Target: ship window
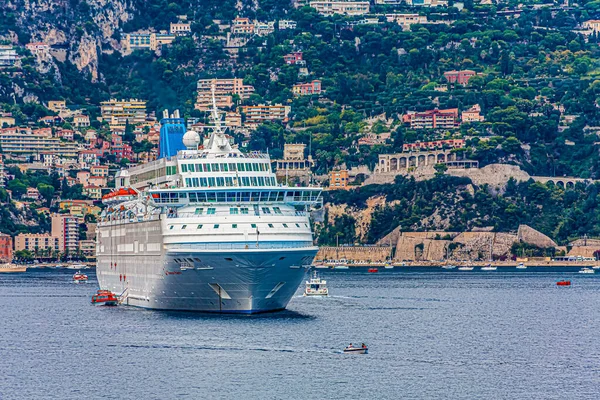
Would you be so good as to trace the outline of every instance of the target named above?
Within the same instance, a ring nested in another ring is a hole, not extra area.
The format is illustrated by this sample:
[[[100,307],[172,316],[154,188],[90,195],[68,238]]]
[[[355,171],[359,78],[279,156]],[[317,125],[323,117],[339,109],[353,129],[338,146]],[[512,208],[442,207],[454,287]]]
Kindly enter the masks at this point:
[[[219,164],[215,163],[211,164],[212,166],[212,171],[214,172],[218,172],[220,171],[219,166]]]
[[[236,200],[236,192],[227,192],[227,201],[230,202],[235,202]]]
[[[185,172],[187,172],[187,164],[182,164],[181,171],[182,169],[182,173]]]
[[[191,179],[193,180],[193,187],[198,187],[199,185],[199,180],[200,179],[196,178]]]
[[[268,224],[269,229],[270,228],[274,228],[273,224]]]
[[[197,227],[197,229],[202,229],[203,225],[202,224],[198,224]]]
[[[237,215],[239,210],[238,209],[238,208],[233,207],[231,208],[230,209],[230,214],[235,215]]]
[[[225,202],[226,196],[225,192],[217,192],[217,201],[220,202]]]
[[[257,186],[257,178],[255,177],[251,177],[251,180],[252,186]]]
[[[180,229],[185,230],[187,227],[187,225],[182,225],[182,228]]]
[[[256,229],[257,227],[257,225],[255,224],[251,224],[251,228]]]
[[[172,230],[174,226],[172,224],[171,226],[170,224],[169,229]]]
[[[252,171],[252,164],[250,163],[245,163],[246,167],[246,171]]]
[[[258,164],[254,163],[252,165],[252,170],[256,172],[260,169],[258,169]]]
[[[186,187],[191,187],[192,183],[191,180],[191,178],[185,178]]]
[[[284,196],[285,192],[283,191],[282,191],[278,192],[277,202],[278,201],[282,201],[284,200]]]
[[[243,172],[245,171],[244,164],[245,163],[238,163],[237,166],[237,170]]]
[[[245,191],[241,193],[241,201],[246,202],[250,201],[250,193]]]
[[[229,167],[228,164],[224,163],[225,164],[220,164],[221,171],[227,172],[229,171]]]
[[[234,186],[233,183],[233,178],[231,177],[226,177],[225,179],[226,183],[227,184],[225,185],[229,187]]]
[[[216,209],[214,208],[208,208],[207,210],[207,214],[212,215],[216,213]]]
[[[213,177],[209,177],[208,180],[208,186],[210,187],[214,187],[215,185],[215,178]]]
[[[202,166],[199,164],[195,164],[195,172],[202,172]],[[190,168],[190,172],[193,171],[193,170],[194,169]],[[194,167],[191,165],[190,165],[190,167]]]
[[[243,214],[248,214],[248,208],[240,208],[240,213]]]
[[[234,163],[229,163],[229,170],[232,171],[236,171],[236,164]]]
[[[271,214],[270,209],[267,207],[263,207],[262,210],[263,213],[266,214]]]
[[[200,186],[203,187],[207,187],[208,183],[207,185],[207,178],[199,178],[200,182]]]
[[[196,208],[195,211],[195,215],[202,215],[204,210],[203,208]]]
[[[202,164],[203,172],[211,172],[210,169],[210,165],[208,164]]]
[[[216,193],[214,192],[209,192],[207,193],[206,194],[207,198],[207,202],[216,202]]]
[[[297,222],[296,225],[295,223],[296,227],[300,228],[300,226]]]
[[[282,224],[284,228],[288,228],[288,225],[285,223]]]
[[[243,186],[248,186],[250,185],[249,178],[247,177],[242,177],[242,180]]]
[[[264,177],[258,177],[258,185],[260,186],[264,186],[265,184]]]
[[[305,224],[304,223],[305,227],[309,227],[307,226],[309,225]]]
[[[217,186],[221,187],[224,186],[224,178],[222,177],[218,177],[216,178],[217,184]]]
[[[236,224],[232,224],[232,228],[235,229],[237,229],[238,225]]]
[[[213,228],[216,229],[220,228],[219,227],[219,224],[214,224]]]

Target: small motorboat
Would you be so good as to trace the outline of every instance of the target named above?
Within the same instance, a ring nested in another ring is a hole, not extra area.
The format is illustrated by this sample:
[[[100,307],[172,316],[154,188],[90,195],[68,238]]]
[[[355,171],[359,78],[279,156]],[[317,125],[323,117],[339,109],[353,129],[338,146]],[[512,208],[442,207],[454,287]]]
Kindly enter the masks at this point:
[[[326,286],[326,281],[319,278],[316,271],[314,271],[312,278],[306,282],[306,288],[305,286],[304,296],[328,296],[328,289]]]
[[[386,261],[384,265],[384,269],[393,269],[394,267],[394,265],[390,262],[392,261]]]
[[[456,266],[454,265],[443,265],[442,268],[443,269],[449,270],[456,269]]]
[[[349,269],[349,266],[345,265],[335,265],[333,268],[337,270],[345,270]]]
[[[87,283],[88,279],[88,277],[87,275],[82,273],[79,271],[73,275],[73,282],[76,283]]]
[[[559,286],[569,286],[571,285],[571,281],[563,280],[556,282],[556,285]]]
[[[355,347],[351,344],[343,350],[344,353],[351,354],[368,354],[368,347],[363,343],[361,347]]]
[[[116,306],[119,304],[119,300],[117,296],[113,293],[107,290],[98,290],[96,294],[92,296],[91,304],[99,306]]]
[[[600,265],[596,265],[596,266],[591,267],[596,270],[596,269],[600,269]]]
[[[497,269],[497,267],[495,266],[490,265],[492,264],[488,264],[480,269],[483,271],[496,271]]]
[[[378,272],[378,268],[369,268],[368,271],[370,273],[376,273]]]
[[[527,269],[527,265],[526,267],[523,262],[520,262],[516,267],[516,269]]]
[[[475,268],[472,266],[463,266],[458,268],[459,271],[471,271]]]
[[[585,267],[578,271],[578,272],[582,274],[594,274],[595,272],[595,270],[591,268]]]

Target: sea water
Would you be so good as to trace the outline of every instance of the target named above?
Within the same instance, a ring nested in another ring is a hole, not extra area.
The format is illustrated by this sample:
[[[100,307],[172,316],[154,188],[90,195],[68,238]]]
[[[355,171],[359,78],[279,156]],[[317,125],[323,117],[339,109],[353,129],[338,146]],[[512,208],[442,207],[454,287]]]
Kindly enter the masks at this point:
[[[179,398],[212,399],[600,399],[600,274],[582,275],[573,270],[532,269],[464,272],[455,270],[395,268],[374,274],[361,271],[319,271],[328,282],[329,298],[302,297],[301,287],[285,312],[255,316],[225,316],[144,310],[130,307],[91,307],[90,298],[97,288],[93,270],[85,271],[90,277],[89,284],[72,284],[72,271],[33,269],[24,274],[0,274],[0,399],[175,399]],[[368,355],[348,355],[341,352],[348,343],[369,345]],[[572,287],[556,287],[556,280],[572,279]]]

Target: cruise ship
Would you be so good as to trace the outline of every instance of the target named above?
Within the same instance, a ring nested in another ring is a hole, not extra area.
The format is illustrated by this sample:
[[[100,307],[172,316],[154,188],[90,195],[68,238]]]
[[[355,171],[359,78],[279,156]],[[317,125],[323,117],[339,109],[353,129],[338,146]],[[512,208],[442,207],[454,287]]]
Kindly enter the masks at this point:
[[[211,116],[214,125],[208,138],[201,144],[198,132],[181,130],[179,138],[183,148],[173,153],[173,136],[168,140],[161,131],[161,159],[118,172],[115,177],[115,190],[102,199],[106,205],[97,224],[97,277],[101,289],[116,293],[124,304],[151,309],[250,314],[284,310],[301,283],[318,250],[314,244],[310,218],[311,211],[322,206],[321,187],[292,187],[278,183],[272,170],[269,155],[257,152],[243,152],[229,142],[214,101]]]

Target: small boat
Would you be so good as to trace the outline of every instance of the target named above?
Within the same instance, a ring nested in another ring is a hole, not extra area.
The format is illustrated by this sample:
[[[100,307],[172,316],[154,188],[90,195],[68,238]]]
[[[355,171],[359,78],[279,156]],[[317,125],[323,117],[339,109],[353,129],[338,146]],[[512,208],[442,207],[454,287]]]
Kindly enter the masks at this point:
[[[497,267],[495,266],[491,266],[493,265],[489,264],[481,268],[482,271],[496,271],[497,269]]]
[[[471,271],[475,268],[472,266],[463,266],[458,268],[459,271]]]
[[[328,269],[329,267],[327,265],[323,264],[317,264],[313,265],[314,268],[319,269]]]
[[[87,275],[82,273],[79,271],[73,275],[73,282],[76,283],[87,283],[88,279],[88,277]]]
[[[384,264],[384,269],[393,269],[394,267],[394,266],[390,261],[386,261]]]
[[[600,269],[600,265],[596,265],[596,266],[591,267],[596,270],[596,269]]]
[[[556,285],[561,286],[569,286],[571,285],[571,281],[563,280],[556,282]]]
[[[119,302],[117,296],[113,293],[107,290],[98,290],[96,294],[92,296],[92,300],[91,301],[93,305],[102,306],[117,306]]]
[[[363,343],[361,347],[353,347],[351,343],[350,345],[343,350],[344,353],[349,354],[368,354],[368,347],[364,344]]]
[[[24,272],[28,271],[26,266],[17,265],[10,263],[6,263],[4,264],[0,264],[0,273],[11,273]]]
[[[516,269],[527,269],[527,265],[526,267],[523,262],[520,262],[516,267]]]
[[[449,270],[456,269],[456,266],[454,265],[443,265],[442,268],[443,269]]]
[[[376,273],[378,272],[378,268],[369,268],[368,271],[370,273]]]
[[[594,274],[595,272],[595,270],[590,268],[585,267],[579,271],[578,272],[582,274]]]
[[[75,270],[87,269],[88,267],[87,265],[83,264],[70,264],[65,267],[68,269],[77,269]]]
[[[332,268],[339,270],[346,270],[350,268],[346,265],[336,265]]]
[[[328,296],[328,289],[326,286],[326,281],[319,278],[316,271],[314,271],[312,278],[306,282],[306,288],[305,286],[304,296]]]

